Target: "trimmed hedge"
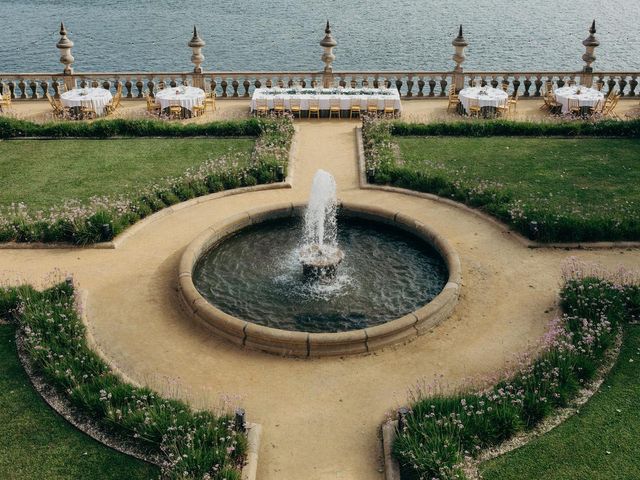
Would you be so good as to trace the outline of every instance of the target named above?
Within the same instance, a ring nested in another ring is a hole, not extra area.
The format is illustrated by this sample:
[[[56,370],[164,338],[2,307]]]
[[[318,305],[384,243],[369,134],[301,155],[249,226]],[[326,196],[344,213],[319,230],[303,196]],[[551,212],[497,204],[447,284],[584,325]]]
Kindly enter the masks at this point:
[[[640,118],[628,121],[604,120],[595,122],[579,121],[559,121],[537,122],[497,120],[420,123],[391,122],[391,134],[398,136],[458,136],[477,137],[500,136],[520,136],[543,137],[550,136],[573,137],[582,136],[640,138]]]
[[[186,172],[178,178],[170,178],[143,189],[133,196],[126,198],[95,197],[86,203],[72,201],[43,212],[30,212],[28,206],[14,205],[0,209],[0,242],[65,242],[80,245],[111,240],[128,227],[143,218],[168,206],[200,196],[225,190],[276,182],[286,173],[289,151],[294,132],[291,118],[284,117],[277,119],[256,119],[228,123],[237,130],[252,131],[256,126],[259,134],[248,165],[242,167],[233,159],[210,160]],[[219,128],[214,124],[209,124],[213,131],[225,131],[223,126]],[[80,124],[88,127],[95,124]],[[162,121],[153,124],[164,125]]]
[[[101,358],[87,346],[84,326],[75,310],[73,285],[69,282],[62,282],[52,288],[39,292],[28,286],[13,288],[0,288],[0,318],[13,319],[20,327],[26,351],[36,372],[75,408],[96,421],[107,431],[139,445],[142,449],[163,460],[163,479],[191,479],[240,480],[247,442],[245,434],[234,430],[234,419],[228,414],[217,415],[209,411],[195,411],[182,401],[164,398],[149,388],[130,385],[113,373]]]
[[[262,134],[264,124],[273,120],[255,118],[244,120],[217,121],[204,124],[189,123],[189,124],[149,119],[136,120],[124,119],[105,119],[92,122],[78,122],[68,121],[50,122],[41,124],[7,117],[0,117],[0,138],[5,139],[27,137],[43,137],[62,138],[71,137],[94,138],[106,138],[119,136],[126,137],[190,137],[194,136],[233,137],[247,136],[256,137]]]
[[[518,432],[531,429],[557,408],[567,406],[585,383],[593,379],[599,367],[603,364],[607,350],[613,345],[616,336],[628,321],[636,317],[640,309],[640,285],[636,279],[629,283],[626,271],[616,278],[574,270],[566,276],[561,298],[564,315],[552,323],[542,343],[539,355],[532,361],[522,360],[519,368],[505,379],[478,393],[464,390],[453,394],[419,391],[393,446],[393,453],[400,463],[402,480],[449,480],[466,478],[462,466],[466,457],[475,457],[481,450],[498,445]]]

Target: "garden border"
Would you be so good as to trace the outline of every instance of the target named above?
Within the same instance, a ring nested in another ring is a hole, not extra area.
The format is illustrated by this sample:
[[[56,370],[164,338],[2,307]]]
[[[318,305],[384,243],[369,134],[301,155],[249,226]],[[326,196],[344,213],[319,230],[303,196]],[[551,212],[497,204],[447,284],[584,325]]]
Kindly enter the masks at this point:
[[[56,413],[78,430],[108,448],[162,468],[164,465],[160,458],[145,451],[133,442],[129,441],[123,436],[107,433],[94,419],[75,408],[41,377],[34,372],[32,362],[24,348],[24,339],[18,326],[16,332],[16,347],[19,360],[33,388],[48,406]],[[141,387],[140,383],[134,380],[114,364],[99,347],[90,331],[87,316],[88,291],[80,290],[76,300],[75,308],[85,328],[85,337],[88,345],[109,367],[115,374],[121,377],[124,381],[137,387]],[[261,424],[247,422],[245,426],[247,438],[247,448],[245,462],[241,471],[241,480],[256,480],[259,448],[262,431]]]
[[[524,247],[533,248],[578,249],[592,250],[626,248],[640,248],[640,241],[581,242],[574,242],[568,243],[554,242],[546,243],[530,240],[511,228],[506,224],[486,213],[456,201],[433,194],[396,187],[368,183],[366,179],[366,172],[364,146],[362,136],[362,127],[356,127],[356,134],[360,183],[360,188],[364,190],[375,190],[393,193],[397,193],[432,200],[446,205],[451,206],[472,214],[488,222],[505,234],[509,235]]]
[[[425,225],[401,212],[361,204],[341,202],[342,211],[351,216],[382,222],[410,232],[433,246],[445,260],[449,272],[448,280],[442,291],[426,305],[402,317],[374,327],[335,333],[314,333],[290,331],[263,326],[228,315],[208,302],[197,290],[192,279],[193,268],[200,257],[209,249],[241,229],[271,219],[299,216],[307,205],[298,203],[282,203],[240,212],[213,225],[198,236],[183,252],[178,269],[179,291],[181,302],[190,316],[203,324],[219,336],[241,347],[284,356],[303,357],[317,357],[368,353],[389,345],[403,342],[429,331],[449,316],[457,304],[461,286],[461,267],[458,255],[445,238]]]

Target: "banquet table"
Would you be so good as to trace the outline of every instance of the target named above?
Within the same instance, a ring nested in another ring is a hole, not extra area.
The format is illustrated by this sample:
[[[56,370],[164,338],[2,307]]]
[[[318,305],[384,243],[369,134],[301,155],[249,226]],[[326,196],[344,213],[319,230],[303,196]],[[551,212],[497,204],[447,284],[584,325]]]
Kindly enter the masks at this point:
[[[309,101],[318,100],[320,110],[330,110],[331,100],[339,99],[341,110],[350,110],[352,99],[357,98],[361,109],[365,111],[370,102],[377,105],[378,110],[383,110],[385,106],[385,100],[392,100],[396,113],[401,111],[400,95],[397,89],[384,89],[364,88],[360,89],[344,88],[321,88],[315,89],[305,88],[299,89],[293,88],[289,89],[259,88],[254,91],[251,100],[251,111],[255,111],[259,100],[266,100],[269,110],[274,107],[276,99],[282,99],[286,110],[290,109],[291,101],[295,99],[300,100],[300,109],[304,111],[309,110]]]
[[[556,89],[554,93],[556,97],[556,101],[562,105],[562,113],[569,113],[569,100],[578,100],[579,107],[593,107],[600,101],[604,101],[604,94],[596,89],[577,85],[566,86]]]
[[[468,108],[472,101],[477,99],[480,109],[490,107],[495,108],[508,101],[508,95],[504,90],[484,86],[486,87],[468,87],[460,90],[458,94],[465,113],[468,113]]]
[[[157,104],[159,104],[162,110],[167,109],[170,105],[177,104],[192,113],[193,108],[203,104],[205,100],[205,93],[202,89],[190,86],[181,86],[179,87],[169,87],[158,91],[155,95],[155,100]]]
[[[77,108],[90,105],[92,109],[96,112],[96,115],[100,116],[104,115],[105,106],[110,103],[112,99],[112,95],[107,89],[101,88],[83,88],[70,90],[61,94],[60,98],[62,105],[66,108]]]

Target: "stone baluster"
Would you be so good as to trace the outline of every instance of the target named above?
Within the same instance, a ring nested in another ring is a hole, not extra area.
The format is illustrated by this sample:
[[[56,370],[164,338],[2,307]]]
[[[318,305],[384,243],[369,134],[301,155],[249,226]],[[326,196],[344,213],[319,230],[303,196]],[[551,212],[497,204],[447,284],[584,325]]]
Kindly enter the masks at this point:
[[[627,96],[633,97],[636,96],[635,90],[638,84],[637,77],[636,75],[632,75],[629,83],[630,91],[629,91]]]
[[[170,88],[175,88],[177,87],[177,83],[175,79],[171,78],[170,79],[169,84]]]
[[[357,88],[357,85],[358,83],[355,76],[352,76],[351,79],[350,83],[350,87],[353,89]]]
[[[102,88],[106,90],[111,90],[111,86],[112,86],[111,82],[108,80],[104,80],[102,83]]]
[[[425,82],[422,76],[420,77],[419,78],[417,83],[418,89],[417,95],[418,97],[422,97],[424,96],[424,92]]]
[[[18,83],[18,87],[20,91],[20,99],[25,99],[27,98],[26,89],[26,84],[24,80],[22,78]]]
[[[524,83],[524,90],[523,95],[524,97],[528,97],[530,96],[530,92],[529,91],[531,87],[532,83],[530,77],[530,75],[526,75],[525,78],[523,85]]]
[[[143,98],[144,96],[144,84],[142,80],[140,79],[138,79],[135,84],[138,91],[137,98]]]
[[[324,37],[320,42],[320,46],[324,49],[321,59],[325,64],[323,72],[323,86],[326,88],[331,87],[333,82],[333,77],[332,64],[336,57],[333,53],[333,48],[337,46],[337,41],[332,36],[329,21],[327,20]]]
[[[412,93],[414,83],[412,74],[411,76],[410,74],[406,82],[407,88],[406,97],[410,98],[411,97],[413,96],[413,91]]]
[[[497,78],[497,76],[493,75],[491,78],[490,84],[492,88],[497,88],[499,84],[499,82]]]
[[[262,84],[260,80],[261,79],[256,78],[256,80],[254,82],[254,87],[257,89],[261,88]]]
[[[520,77],[517,75],[515,75],[512,83],[513,85],[513,95],[519,94],[518,93],[521,82],[520,81]]]
[[[447,94],[446,90],[447,88],[448,83],[446,78],[446,74],[441,77],[440,84],[440,95],[441,97],[445,97]]]
[[[71,50],[74,44],[67,36],[67,32],[63,23],[61,23],[60,30],[60,38],[55,47],[60,50],[60,61],[64,66],[63,74],[65,87],[69,90],[74,88],[73,69],[72,65],[74,61],[74,57],[72,55]]]
[[[43,80],[43,81],[40,82],[40,86],[42,91],[42,97],[45,97],[46,95],[49,91],[49,86],[48,82]]]
[[[428,84],[429,86],[429,91],[428,96],[430,97],[434,97],[435,95],[435,88],[437,84],[436,80],[432,77],[429,80]]]
[[[400,77],[398,77],[395,82],[396,89],[397,89],[399,94],[401,95],[402,88],[403,84],[404,83]]]
[[[194,24],[192,39],[188,42],[188,46],[192,49],[191,61],[194,65],[193,76],[193,86],[199,88],[204,88],[204,79],[201,65],[205,58],[202,53],[202,49],[206,44],[205,42],[198,34],[196,26]]]
[[[452,57],[456,65],[454,69],[452,83],[452,88],[455,88],[456,92],[464,88],[464,77],[462,64],[465,60],[464,50],[468,46],[468,42],[464,39],[462,26],[460,24],[458,36],[451,42],[455,49],[455,53]]]
[[[226,79],[224,78],[222,78],[220,84],[220,85],[222,92],[222,97],[227,97],[227,91],[228,83]]]
[[[31,93],[30,98],[35,99],[37,99],[38,98],[37,89],[38,86],[35,80],[31,80],[29,83],[29,88],[31,91]]]
[[[84,88],[83,89],[87,87],[87,83],[85,78],[81,79],[79,84],[80,88]]]
[[[17,98],[16,97],[15,89],[16,87],[15,83],[13,81],[9,81],[7,85],[9,90],[10,96],[13,99]]]
[[[239,97],[238,89],[239,87],[239,83],[238,81],[234,76],[231,84],[233,91],[232,97],[236,98]]]
[[[534,80],[535,91],[534,96],[536,97],[540,97],[541,95],[541,89],[543,85],[543,81],[542,80],[541,75],[537,75],[535,81]]]
[[[622,95],[620,96],[625,96],[625,95],[624,91],[628,83],[625,75],[621,75],[621,76],[618,82],[619,92]]]
[[[610,92],[614,90],[616,85],[616,82],[614,77],[609,77],[609,80],[607,81],[608,89],[609,89],[608,91]]]
[[[586,86],[591,86],[593,81],[593,71],[592,64],[596,59],[594,52],[596,47],[600,45],[599,41],[595,38],[596,28],[595,21],[594,19],[589,30],[590,35],[581,43],[585,46],[585,52],[582,57],[583,61],[585,62],[585,66],[583,69],[582,84]]]
[[[125,84],[124,83],[126,91],[127,89],[126,98],[133,98],[132,91],[132,83],[130,79],[126,79]]]
[[[56,79],[54,79],[52,83],[52,87],[54,92],[54,98],[59,99],[60,97],[60,84],[58,80]]]
[[[246,77],[243,83],[244,92],[243,96],[246,97],[250,97],[250,88],[251,84],[249,80]]]
[[[150,98],[155,98],[155,83],[152,78],[147,82],[146,87],[147,85],[147,92]]]

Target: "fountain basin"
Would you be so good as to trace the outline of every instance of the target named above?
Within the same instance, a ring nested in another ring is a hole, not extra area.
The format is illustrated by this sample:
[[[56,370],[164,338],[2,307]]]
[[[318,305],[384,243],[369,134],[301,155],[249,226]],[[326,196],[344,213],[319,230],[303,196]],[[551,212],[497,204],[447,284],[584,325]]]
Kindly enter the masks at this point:
[[[262,325],[230,315],[209,302],[198,290],[194,284],[194,268],[201,257],[228,238],[246,227],[275,219],[284,219],[303,215],[306,204],[287,204],[250,210],[229,218],[211,227],[186,248],[181,260],[179,270],[180,295],[188,313],[194,318],[208,327],[217,335],[239,346],[281,355],[301,357],[366,353],[396,343],[403,342],[429,330],[448,317],[457,302],[460,286],[460,263],[457,255],[445,239],[432,230],[404,214],[380,208],[350,203],[341,203],[341,214],[349,217],[383,223],[407,231],[435,249],[443,259],[447,270],[446,283],[441,291],[428,303],[405,315],[378,325],[353,330],[327,333],[285,330]]]

